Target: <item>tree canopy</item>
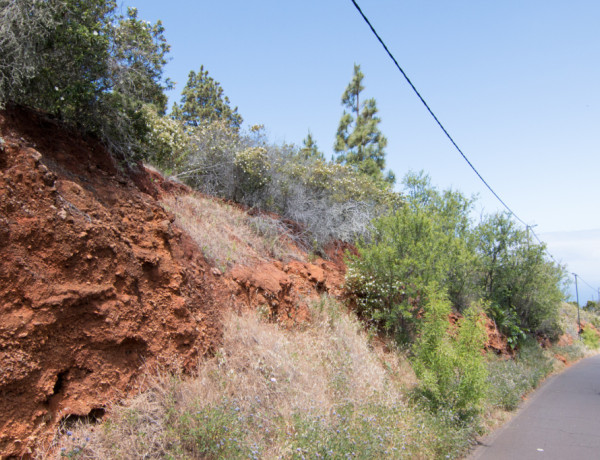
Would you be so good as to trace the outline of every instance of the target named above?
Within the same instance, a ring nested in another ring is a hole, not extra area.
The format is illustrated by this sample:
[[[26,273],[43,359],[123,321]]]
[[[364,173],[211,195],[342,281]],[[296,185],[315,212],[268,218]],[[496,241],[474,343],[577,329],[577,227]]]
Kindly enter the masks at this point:
[[[306,159],[317,159],[324,160],[324,154],[319,150],[315,140],[314,140],[310,131],[309,131],[306,137],[303,141],[303,145],[299,152],[300,156]]]
[[[174,104],[172,112],[173,118],[182,121],[191,126],[197,126],[203,123],[223,120],[232,128],[239,129],[243,121],[242,117],[237,111],[237,107],[231,109],[229,98],[224,93],[220,83],[209,76],[208,72],[202,65],[197,73],[193,71],[189,72],[188,82],[183,90],[180,104]]]
[[[116,1],[107,0],[92,0],[84,2],[76,0],[0,0],[0,106],[11,102],[41,109],[57,116],[67,122],[99,135],[111,150],[127,158],[142,153],[141,143],[149,131],[141,110],[145,104],[151,104],[160,112],[164,112],[166,101],[164,91],[171,84],[161,77],[169,47],[164,37],[160,21],[154,24],[139,20],[136,8],[129,8],[125,16],[118,14]]]

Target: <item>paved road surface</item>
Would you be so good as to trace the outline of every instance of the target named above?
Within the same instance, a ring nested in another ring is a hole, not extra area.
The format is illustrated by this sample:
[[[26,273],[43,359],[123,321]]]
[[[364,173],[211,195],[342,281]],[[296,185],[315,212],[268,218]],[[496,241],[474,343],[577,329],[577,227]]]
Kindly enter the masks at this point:
[[[560,374],[551,378],[537,391],[512,420],[502,428],[485,439],[469,458],[471,460],[518,459],[555,460],[600,459],[600,355],[582,360]]]

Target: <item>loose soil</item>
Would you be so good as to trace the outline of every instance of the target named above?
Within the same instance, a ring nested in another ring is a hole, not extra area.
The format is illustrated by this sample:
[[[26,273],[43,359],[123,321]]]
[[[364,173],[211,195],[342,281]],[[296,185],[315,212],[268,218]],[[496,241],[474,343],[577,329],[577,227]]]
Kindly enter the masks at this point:
[[[46,115],[16,107],[0,112],[0,327],[0,457],[30,457],[36,448],[49,443],[59,427],[80,417],[100,418],[110,403],[139,391],[144,368],[159,365],[193,369],[201,357],[216,349],[221,339],[220,315],[225,308],[262,308],[268,318],[288,328],[309,319],[307,303],[325,292],[340,297],[345,270],[343,254],[348,245],[338,244],[326,248],[328,258],[307,262],[307,255],[284,264],[278,261],[263,261],[250,267],[240,265],[225,273],[209,265],[193,240],[174,223],[175,217],[161,207],[157,198],[170,194],[193,193],[188,187],[172,182],[138,164],[128,168],[119,165],[97,141],[68,131]]]
[[[224,303],[219,297],[223,284],[212,272],[189,238],[172,224],[173,218],[157,204],[147,174],[139,168],[136,174],[121,170],[99,143],[68,132],[43,115],[13,108],[0,114],[0,400],[0,456],[28,456],[35,446],[48,440],[62,421],[70,417],[101,416],[108,402],[136,390],[142,365],[175,365],[190,368],[220,342],[219,309]]]

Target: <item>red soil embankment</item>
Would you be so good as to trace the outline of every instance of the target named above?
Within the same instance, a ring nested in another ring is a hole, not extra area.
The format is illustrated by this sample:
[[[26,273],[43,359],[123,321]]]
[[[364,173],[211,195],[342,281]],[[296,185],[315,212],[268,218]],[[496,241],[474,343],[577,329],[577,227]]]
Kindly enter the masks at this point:
[[[11,109],[0,114],[0,456],[27,456],[35,445],[48,440],[62,419],[70,415],[101,414],[106,402],[133,391],[143,364],[173,363],[189,367],[219,343],[220,332],[215,294],[223,283],[215,277],[190,239],[172,224],[173,218],[162,209],[151,195],[151,183],[144,171],[132,176],[119,170],[110,156],[98,143],[67,132],[51,120],[29,111]]]

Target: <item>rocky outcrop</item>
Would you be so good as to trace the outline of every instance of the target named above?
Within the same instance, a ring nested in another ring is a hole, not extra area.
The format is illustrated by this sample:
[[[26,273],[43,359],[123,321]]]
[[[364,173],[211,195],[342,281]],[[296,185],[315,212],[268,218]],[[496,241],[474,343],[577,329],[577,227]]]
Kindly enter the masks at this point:
[[[219,341],[217,297],[221,285],[189,238],[173,225],[173,218],[161,208],[152,196],[151,181],[140,171],[132,181],[131,176],[121,171],[98,143],[66,132],[50,120],[34,113],[13,109],[0,115],[0,456],[27,456],[35,444],[49,439],[60,421],[70,416],[100,415],[108,402],[135,390],[142,365],[164,364],[191,367]]]
[[[345,268],[343,264],[318,259],[313,263],[293,260],[286,264],[279,262],[259,264],[253,267],[237,266],[227,275],[238,304],[246,308],[262,309],[269,319],[275,321],[284,326],[290,327],[309,319],[308,303],[317,299],[322,293],[327,293],[335,297],[342,297],[341,286],[343,282]]]

